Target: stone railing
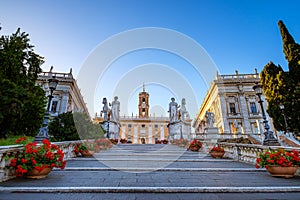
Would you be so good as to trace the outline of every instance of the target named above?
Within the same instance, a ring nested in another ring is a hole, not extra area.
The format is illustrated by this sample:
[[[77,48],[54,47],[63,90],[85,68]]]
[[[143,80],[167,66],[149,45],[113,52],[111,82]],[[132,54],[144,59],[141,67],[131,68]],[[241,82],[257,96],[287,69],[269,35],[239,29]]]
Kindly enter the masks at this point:
[[[13,145],[11,146],[1,146],[0,149],[0,182],[15,178],[13,170],[8,168],[10,163],[10,160],[16,155],[23,152],[23,146],[21,145]],[[63,151],[65,156],[64,155],[65,160],[75,157],[74,149],[75,145],[79,144],[82,142],[80,141],[68,141],[64,142],[58,142],[53,144],[55,144]]]
[[[279,148],[279,147],[273,146],[267,146],[252,144],[245,144],[229,143],[221,142],[217,144],[224,148],[225,152],[225,157],[235,159],[233,160],[250,163],[255,165],[256,161],[257,154],[264,151],[265,150],[271,149],[275,149]],[[280,147],[288,151],[290,151],[294,149],[300,151],[300,148],[284,147]]]

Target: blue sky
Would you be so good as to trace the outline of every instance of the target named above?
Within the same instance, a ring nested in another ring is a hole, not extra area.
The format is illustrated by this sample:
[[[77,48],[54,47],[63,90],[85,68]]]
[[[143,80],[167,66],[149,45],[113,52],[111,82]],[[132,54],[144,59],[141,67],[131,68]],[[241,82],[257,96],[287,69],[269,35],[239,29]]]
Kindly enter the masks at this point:
[[[205,49],[215,64],[220,74],[232,74],[236,69],[241,73],[253,73],[256,67],[260,72],[271,59],[275,64],[279,64],[287,71],[287,66],[282,49],[281,37],[277,24],[279,19],[283,20],[288,29],[296,41],[300,41],[300,18],[299,11],[300,3],[296,1],[259,0],[247,1],[218,0],[207,1],[197,0],[193,1],[159,0],[155,1],[137,0],[96,0],[82,1],[76,0],[29,1],[1,0],[0,5],[0,21],[2,29],[0,33],[5,35],[10,34],[20,27],[22,31],[29,33],[31,41],[35,46],[36,52],[47,59],[42,69],[47,70],[53,65],[55,71],[67,72],[72,66],[74,76],[78,74],[85,61],[96,47],[108,38],[119,33],[133,29],[147,27],[160,27],[176,31],[190,37]],[[191,117],[195,115],[207,90],[207,83],[194,75],[189,65],[177,57],[158,50],[144,50],[121,57],[115,63],[111,70],[98,84],[108,84],[104,87],[111,91],[117,80],[126,75],[126,70],[131,70],[142,64],[153,63],[161,63],[167,65],[182,75],[196,93],[196,103],[198,108],[190,107]],[[149,90],[153,90],[152,97],[153,104],[157,105],[166,110],[171,95],[177,96],[171,90],[165,89],[169,86],[159,88],[156,83],[148,85]],[[94,108],[90,109],[91,116],[100,110],[102,97],[106,96],[111,100],[114,94],[101,90],[101,85],[94,92]],[[130,91],[131,95],[129,103],[128,113],[136,112],[136,96],[140,88]],[[118,73],[113,83],[109,83],[109,78]],[[121,66],[126,66],[125,70],[119,70]],[[181,96],[176,100],[180,102]],[[156,90],[159,95],[155,95]]]

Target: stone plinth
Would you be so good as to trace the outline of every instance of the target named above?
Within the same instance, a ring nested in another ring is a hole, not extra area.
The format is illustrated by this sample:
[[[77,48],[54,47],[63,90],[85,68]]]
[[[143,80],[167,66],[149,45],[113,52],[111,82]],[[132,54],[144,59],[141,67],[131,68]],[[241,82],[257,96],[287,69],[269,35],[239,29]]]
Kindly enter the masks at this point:
[[[167,140],[181,139],[181,138],[190,140],[189,139],[191,138],[191,125],[192,124],[181,121],[176,122],[172,123],[171,123],[167,125],[169,132],[169,139]]]
[[[204,140],[203,141],[204,145],[208,148],[212,148],[217,142],[217,141],[219,138],[218,128],[216,127],[209,127],[211,128],[206,128],[205,130],[205,134],[203,136]]]
[[[109,138],[115,139],[119,139],[120,127],[120,126],[117,122],[111,121],[105,121],[101,123],[102,128],[106,131],[106,137]]]

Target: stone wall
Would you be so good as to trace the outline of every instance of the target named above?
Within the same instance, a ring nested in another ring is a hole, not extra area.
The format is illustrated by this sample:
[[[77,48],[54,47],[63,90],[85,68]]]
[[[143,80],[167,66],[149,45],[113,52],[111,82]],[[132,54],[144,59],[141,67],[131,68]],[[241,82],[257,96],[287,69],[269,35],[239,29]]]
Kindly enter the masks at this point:
[[[0,149],[0,182],[2,182],[10,179],[15,178],[14,173],[14,171],[8,168],[10,163],[11,158],[18,154],[23,152],[23,146],[21,145],[14,145],[10,146],[1,146]],[[81,141],[67,141],[65,142],[57,142],[53,144],[56,144],[64,153],[64,158],[67,160],[71,158],[75,157],[74,148],[77,144],[81,143]]]

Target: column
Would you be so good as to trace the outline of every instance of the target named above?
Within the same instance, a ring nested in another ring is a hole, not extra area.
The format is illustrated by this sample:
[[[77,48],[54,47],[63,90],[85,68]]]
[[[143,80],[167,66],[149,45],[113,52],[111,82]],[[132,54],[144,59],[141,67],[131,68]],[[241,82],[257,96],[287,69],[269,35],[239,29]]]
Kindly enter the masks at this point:
[[[241,108],[240,107],[244,123],[243,122],[244,126],[244,133],[248,134],[252,133],[251,127],[250,126],[250,122],[248,116],[248,112],[246,100],[243,94],[244,93],[240,93],[238,94]]]
[[[136,144],[137,144],[138,130],[138,129],[137,125],[134,125],[134,132],[133,143]]]
[[[163,125],[161,125],[160,130],[160,140],[164,140],[165,139],[164,136],[164,129]]]
[[[69,97],[68,92],[63,92],[61,99],[61,102],[59,110],[59,114],[60,114],[64,113],[68,111],[67,108]]]
[[[149,124],[148,135],[148,143],[151,144],[153,143],[152,138],[152,126],[153,125]]]
[[[220,103],[221,113],[222,123],[224,127],[224,133],[230,133],[230,129],[228,120],[227,119],[227,110],[226,105],[227,107],[227,103],[226,101],[223,93],[219,93],[219,97]]]

